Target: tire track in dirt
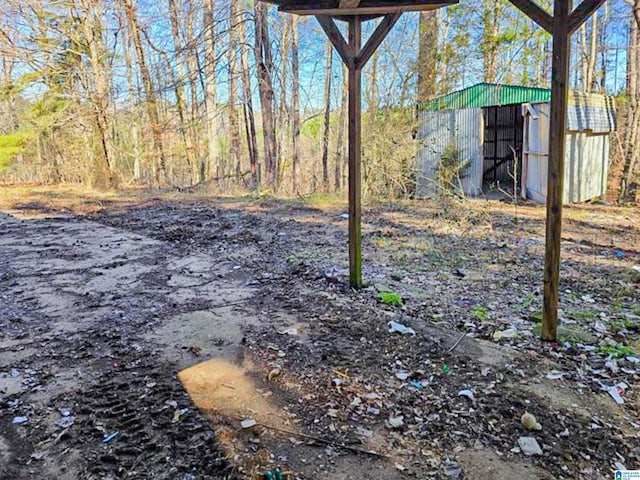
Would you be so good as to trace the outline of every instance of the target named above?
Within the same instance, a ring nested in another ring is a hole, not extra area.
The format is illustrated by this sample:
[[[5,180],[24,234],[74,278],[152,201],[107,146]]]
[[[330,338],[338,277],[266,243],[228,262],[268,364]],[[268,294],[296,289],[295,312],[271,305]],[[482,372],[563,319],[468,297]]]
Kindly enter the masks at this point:
[[[233,355],[243,336],[240,325],[233,337],[220,330],[222,325],[242,317],[236,313],[251,293],[231,261],[201,249],[185,248],[84,219],[65,217],[22,220],[0,213],[0,421],[0,442],[4,447],[0,462],[0,478],[79,479],[143,478],[154,479],[211,479],[234,478],[233,469],[217,442],[213,428],[192,405],[175,375],[182,367],[199,362],[200,355]],[[191,344],[201,328],[212,329],[205,351],[190,351]],[[218,292],[224,292],[239,304],[220,313]],[[193,322],[193,311],[227,319],[215,323]],[[64,420],[60,408],[72,412],[73,422],[63,428],[55,423]],[[173,322],[176,329],[168,339],[154,334]],[[24,425],[12,425],[12,418],[25,415],[29,421]],[[119,432],[111,441],[103,443],[104,436]]]

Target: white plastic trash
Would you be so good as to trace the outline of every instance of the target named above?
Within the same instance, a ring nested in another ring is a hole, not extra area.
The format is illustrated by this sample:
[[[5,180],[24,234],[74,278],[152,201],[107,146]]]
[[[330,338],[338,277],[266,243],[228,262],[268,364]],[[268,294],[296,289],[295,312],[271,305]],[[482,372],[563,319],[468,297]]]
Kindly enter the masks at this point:
[[[390,328],[389,331],[391,333],[398,333],[406,335],[410,335],[415,336],[416,334],[415,330],[402,324],[392,321],[391,320],[388,324]]]

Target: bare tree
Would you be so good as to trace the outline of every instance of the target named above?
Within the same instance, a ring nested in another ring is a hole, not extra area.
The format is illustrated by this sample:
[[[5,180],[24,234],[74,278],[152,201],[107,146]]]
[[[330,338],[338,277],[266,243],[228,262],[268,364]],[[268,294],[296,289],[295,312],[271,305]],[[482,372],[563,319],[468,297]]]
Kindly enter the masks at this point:
[[[182,52],[183,48],[180,36],[180,12],[176,0],[169,0],[169,5],[170,19],[172,36],[175,55],[175,61],[178,72],[178,78],[173,77],[173,81],[177,107],[180,135],[183,141],[190,173],[192,173],[192,167],[195,163],[193,142],[192,135],[189,134],[190,130],[187,125],[187,108],[185,86],[185,82],[187,77],[186,68],[183,58]],[[170,63],[167,67],[173,75],[173,68]]]
[[[149,118],[154,150],[157,160],[157,165],[155,178],[158,185],[161,185],[167,181],[167,175],[166,160],[162,138],[162,132],[163,128],[160,122],[154,89],[144,49],[142,44],[141,31],[137,18],[136,8],[131,0],[123,0],[129,25],[130,32],[135,48],[139,67],[146,96],[147,111]]]
[[[238,181],[242,173],[242,169],[240,151],[240,136],[238,112],[238,86],[237,49],[239,41],[238,28],[238,24],[240,21],[240,7],[239,3],[235,1],[230,1],[230,21],[229,34],[230,38],[228,51],[229,65],[229,103],[228,107],[229,115],[230,143],[230,158]]]
[[[627,110],[626,131],[624,146],[624,157],[623,170],[619,200],[624,202],[628,195],[634,172],[639,162],[640,150],[638,146],[640,142],[640,27],[640,0],[627,0],[632,9],[629,47],[628,56],[628,82],[627,87],[629,102]]]
[[[325,105],[324,116],[324,126],[322,148],[322,159],[323,191],[329,191],[329,147],[331,120],[331,90],[332,80],[333,58],[333,48],[331,43],[327,40],[324,92]]]
[[[290,28],[292,33],[291,54],[292,86],[292,99],[291,106],[292,132],[293,152],[292,167],[292,182],[293,192],[297,195],[299,188],[300,154],[300,78],[299,51],[299,25],[297,15],[289,19],[291,23]]]
[[[243,91],[243,107],[245,123],[245,127],[250,164],[251,176],[251,186],[254,187],[259,184],[259,173],[258,169],[259,163],[259,155],[257,143],[256,125],[253,104],[253,95],[249,62],[249,47],[246,24],[248,22],[247,17],[247,12],[245,9],[243,19],[238,26],[241,45],[241,60]]]
[[[135,85],[133,64],[131,53],[132,46],[130,37],[126,28],[123,28],[123,38],[122,42],[126,73],[127,78],[129,114],[134,118],[131,124],[131,133],[133,153],[133,172],[132,181],[137,182],[141,181],[142,177],[142,160],[138,119],[136,117],[136,103],[138,96],[138,90]],[[120,10],[119,14],[125,16],[119,20],[124,27],[126,24],[126,14]]]
[[[290,125],[291,121],[288,103],[289,88],[288,84],[289,68],[289,55],[291,44],[291,23],[288,18],[290,16],[286,14],[281,14],[282,34],[280,44],[280,72],[278,86],[280,92],[279,99],[277,123],[277,133],[278,170],[279,177],[277,181],[279,186],[282,182],[282,176],[287,166],[287,160],[289,156]]]
[[[342,69],[342,94],[339,119],[338,124],[334,165],[335,189],[337,191],[341,190],[341,186],[346,186],[346,178],[344,178],[348,159],[345,153],[345,140],[344,142],[346,128],[348,107],[348,72],[345,65]]]
[[[498,74],[498,56],[500,44],[500,26],[504,4],[498,0],[483,0],[482,9],[482,24],[483,32],[480,46],[483,58],[484,76],[484,81],[488,83],[496,83]]]
[[[79,5],[80,11],[72,7],[72,14],[75,21],[81,27],[88,49],[92,81],[89,86],[89,92],[95,115],[100,147],[100,157],[104,163],[106,179],[98,173],[93,177],[98,186],[114,186],[116,182],[115,173],[115,157],[113,143],[111,136],[111,127],[108,115],[111,86],[105,63],[105,49],[102,38],[103,27],[101,23],[99,11],[101,7],[100,0],[80,0]]]
[[[586,92],[591,92],[598,88],[596,71],[598,55],[598,18],[595,14],[591,20],[589,29],[587,23],[583,24],[579,31],[578,39],[580,47],[580,66],[582,90]],[[579,72],[576,69],[576,74]]]
[[[205,95],[206,123],[208,154],[208,163],[201,163],[200,173],[200,181],[203,182],[211,175],[219,176],[222,174],[220,163],[219,142],[218,138],[217,103],[216,52],[216,37],[214,7],[214,0],[204,0],[204,24],[205,46]],[[196,85],[191,85],[192,93]]]
[[[273,190],[277,191],[277,150],[274,114],[273,62],[270,41],[266,5],[262,2],[256,2],[254,7],[255,21],[255,54],[258,72],[258,76],[264,138],[264,147],[266,178],[267,186]]]
[[[437,11],[420,12],[418,67],[417,69],[418,75],[418,102],[423,102],[435,98],[437,85],[436,82],[438,69],[439,29]]]

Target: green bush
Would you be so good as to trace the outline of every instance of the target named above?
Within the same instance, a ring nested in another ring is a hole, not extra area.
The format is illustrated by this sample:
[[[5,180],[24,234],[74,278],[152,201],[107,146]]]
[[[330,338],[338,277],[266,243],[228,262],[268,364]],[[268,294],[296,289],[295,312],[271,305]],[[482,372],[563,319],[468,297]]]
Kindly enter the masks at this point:
[[[11,165],[11,164],[19,154],[23,153],[26,145],[31,140],[31,134],[28,132],[21,131],[10,134],[0,136],[0,170],[4,169]]]
[[[628,356],[631,356],[635,354],[634,349],[630,346],[619,344],[611,345],[613,344],[606,344],[598,347],[596,351],[597,353],[614,358],[620,358]]]
[[[436,177],[439,184],[443,189],[449,191],[458,189],[465,172],[470,167],[471,162],[462,160],[460,151],[455,143],[450,143],[445,149],[442,154],[437,168]]]
[[[381,292],[377,295],[380,302],[386,305],[399,306],[403,305],[403,299],[399,294],[391,292]]]

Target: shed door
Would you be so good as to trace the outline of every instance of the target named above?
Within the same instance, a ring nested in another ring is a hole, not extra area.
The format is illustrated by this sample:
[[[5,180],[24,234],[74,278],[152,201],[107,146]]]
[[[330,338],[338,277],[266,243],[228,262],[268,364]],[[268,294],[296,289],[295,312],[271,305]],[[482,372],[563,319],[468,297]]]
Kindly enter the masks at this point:
[[[525,175],[526,181],[526,189],[527,197],[538,203],[546,203],[549,153],[550,115],[550,104],[535,104],[530,107],[532,115],[528,116],[528,144],[524,146],[525,153],[527,157],[526,171]]]
[[[461,161],[470,165],[463,173],[461,180],[463,192],[468,195],[479,195],[482,190],[483,164],[484,124],[482,109],[464,109],[462,110],[428,111],[420,112],[419,118],[417,166],[417,195],[422,198],[435,196],[438,192],[437,179],[437,174],[441,158],[448,146],[455,145]]]

